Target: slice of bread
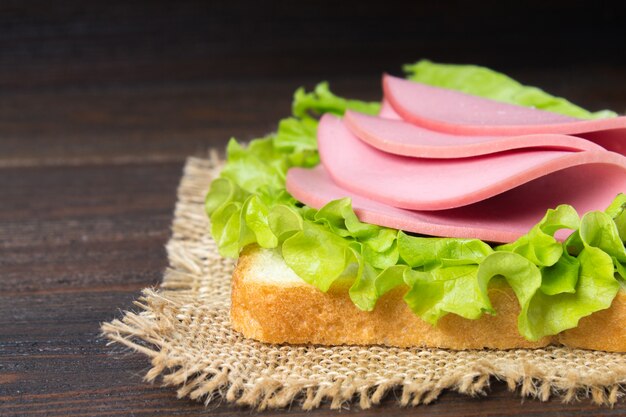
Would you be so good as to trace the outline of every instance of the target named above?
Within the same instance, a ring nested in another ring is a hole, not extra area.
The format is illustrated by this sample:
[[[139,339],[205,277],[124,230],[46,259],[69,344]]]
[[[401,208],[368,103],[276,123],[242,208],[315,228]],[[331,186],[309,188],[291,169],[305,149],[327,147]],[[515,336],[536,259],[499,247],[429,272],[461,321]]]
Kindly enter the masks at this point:
[[[486,314],[477,320],[469,320],[450,313],[440,320],[437,326],[431,326],[413,313],[402,299],[407,288],[398,288],[381,297],[373,311],[365,312],[358,309],[351,301],[348,294],[349,282],[337,282],[326,294],[302,281],[285,263],[277,251],[250,246],[242,252],[233,275],[231,317],[233,328],[247,337],[269,343],[338,345],[343,344],[436,347],[454,349],[469,349],[492,348],[497,349],[538,348],[553,344],[562,344],[572,347],[621,352],[626,351],[626,294],[621,290],[610,308],[582,319],[577,327],[553,337],[546,337],[536,342],[530,342],[519,335],[517,328],[518,303],[511,289],[505,284],[493,286],[488,290],[491,301],[498,314],[494,316]]]

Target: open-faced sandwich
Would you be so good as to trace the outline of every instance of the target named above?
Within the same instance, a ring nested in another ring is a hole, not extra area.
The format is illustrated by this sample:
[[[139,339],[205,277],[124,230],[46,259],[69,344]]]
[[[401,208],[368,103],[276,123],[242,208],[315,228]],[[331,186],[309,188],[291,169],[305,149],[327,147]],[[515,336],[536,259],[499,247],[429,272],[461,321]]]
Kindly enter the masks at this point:
[[[323,82],[310,94],[301,89],[294,94],[293,116],[280,121],[277,132],[243,146],[232,139],[227,148],[227,163],[207,194],[206,207],[214,237],[223,256],[239,258],[232,282],[232,326],[247,337],[270,343],[363,344],[440,347],[454,349],[540,347],[552,344],[609,351],[626,352],[626,294],[622,290],[626,272],[626,163],[626,119],[606,110],[594,113],[482,67],[437,64],[423,61],[405,67],[407,79],[384,75],[382,104],[348,100],[334,96]]]

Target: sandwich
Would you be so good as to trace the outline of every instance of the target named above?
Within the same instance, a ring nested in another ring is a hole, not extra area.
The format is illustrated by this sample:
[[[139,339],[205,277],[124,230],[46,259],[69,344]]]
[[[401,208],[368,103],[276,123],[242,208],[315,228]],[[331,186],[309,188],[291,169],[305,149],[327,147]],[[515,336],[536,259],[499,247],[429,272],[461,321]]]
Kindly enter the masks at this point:
[[[540,348],[550,344],[626,353],[626,247],[626,118],[609,111],[591,112],[534,87],[525,86],[500,73],[478,66],[437,64],[426,60],[405,67],[406,79],[384,75],[382,103],[343,99],[333,94],[324,82],[310,92],[298,88],[294,96],[292,116],[280,121],[276,132],[242,145],[233,139],[228,143],[226,164],[206,195],[206,210],[211,222],[211,232],[223,257],[239,258],[232,279],[231,326],[248,338],[269,343],[338,345],[344,344],[435,347],[453,349],[485,349]]]

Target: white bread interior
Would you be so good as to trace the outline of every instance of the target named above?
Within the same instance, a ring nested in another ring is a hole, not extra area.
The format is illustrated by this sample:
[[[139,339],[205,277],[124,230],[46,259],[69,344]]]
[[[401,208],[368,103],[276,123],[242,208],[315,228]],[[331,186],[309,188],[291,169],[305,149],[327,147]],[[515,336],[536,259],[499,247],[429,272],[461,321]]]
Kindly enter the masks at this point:
[[[394,289],[380,299],[372,312],[365,312],[358,309],[348,297],[349,282],[337,282],[326,294],[304,282],[286,265],[278,251],[249,246],[242,252],[233,275],[231,317],[233,328],[249,338],[269,343],[338,345],[342,344],[435,347],[453,349],[472,349],[491,348],[495,349],[538,348],[553,344],[562,344],[572,347],[621,352],[626,352],[626,293],[620,291],[609,309],[598,312],[581,320],[578,327],[552,337],[546,337],[536,342],[530,342],[519,335],[517,328],[518,303],[510,287],[503,285],[490,287],[489,294],[492,303],[497,312],[495,316],[486,314],[478,320],[469,320],[450,313],[435,326],[426,323],[413,313],[402,299],[407,287]]]

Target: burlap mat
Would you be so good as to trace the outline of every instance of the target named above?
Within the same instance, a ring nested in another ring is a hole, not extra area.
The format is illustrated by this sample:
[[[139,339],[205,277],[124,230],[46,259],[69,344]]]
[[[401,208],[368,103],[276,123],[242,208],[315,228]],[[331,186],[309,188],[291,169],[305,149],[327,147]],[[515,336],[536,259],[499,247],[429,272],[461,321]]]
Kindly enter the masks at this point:
[[[153,364],[145,379],[152,381],[159,377],[165,385],[178,387],[178,396],[209,402],[221,399],[261,409],[299,404],[305,409],[312,409],[327,401],[333,409],[355,401],[364,409],[376,404],[393,388],[401,405],[414,405],[432,402],[445,388],[471,395],[484,394],[491,377],[506,381],[510,389],[543,400],[555,395],[566,401],[589,396],[595,403],[612,405],[623,395],[626,378],[626,355],[551,347],[542,350],[482,351],[450,351],[434,349],[405,349],[385,347],[337,346],[282,346],[268,345],[245,339],[229,328],[230,276],[235,262],[220,257],[208,232],[209,224],[203,210],[203,200],[209,184],[221,165],[215,156],[210,159],[188,159],[179,189],[172,236],[167,246],[169,265],[160,288],[144,290],[143,295],[136,303],[140,312],[127,312],[122,320],[115,320],[102,326],[103,332],[109,339],[149,356]]]

